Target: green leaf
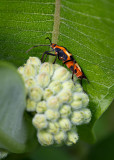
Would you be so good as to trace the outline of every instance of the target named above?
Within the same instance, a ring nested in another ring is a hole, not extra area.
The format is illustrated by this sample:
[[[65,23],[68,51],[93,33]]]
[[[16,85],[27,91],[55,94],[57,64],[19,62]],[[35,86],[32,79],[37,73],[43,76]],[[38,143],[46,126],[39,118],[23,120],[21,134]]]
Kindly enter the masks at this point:
[[[23,81],[20,76],[16,69],[11,65],[9,64],[10,63],[0,62],[0,148],[2,148],[12,152],[17,153],[24,152],[27,148],[28,150],[28,138],[30,144],[31,142],[30,136],[33,136],[33,129],[31,123],[25,115],[24,117],[24,112],[26,104],[25,97],[25,90]],[[31,132],[28,131],[32,130],[31,131]]]
[[[114,4],[113,0],[47,0],[14,0],[10,1],[8,0],[0,1],[1,22],[0,25],[1,30],[0,31],[1,36],[0,37],[1,44],[0,45],[1,53],[0,58],[11,62],[18,66],[23,65],[29,56],[36,56],[41,57],[40,53],[50,49],[47,47],[39,47],[32,50],[27,54],[25,54],[26,50],[27,50],[34,45],[41,44],[49,44],[49,42],[45,40],[46,36],[52,38],[52,42],[58,44],[67,48],[73,55],[87,77],[89,81],[89,83],[85,80],[83,80],[83,85],[84,89],[88,94],[90,98],[90,104],[89,106],[92,112],[92,120],[89,125],[79,127],[79,132],[82,139],[93,142],[94,138],[91,131],[93,126],[96,121],[103,113],[107,109],[111,102],[114,96],[114,86],[113,88],[114,80],[113,68],[114,60],[113,48],[114,44]],[[51,57],[49,61],[52,61]]]

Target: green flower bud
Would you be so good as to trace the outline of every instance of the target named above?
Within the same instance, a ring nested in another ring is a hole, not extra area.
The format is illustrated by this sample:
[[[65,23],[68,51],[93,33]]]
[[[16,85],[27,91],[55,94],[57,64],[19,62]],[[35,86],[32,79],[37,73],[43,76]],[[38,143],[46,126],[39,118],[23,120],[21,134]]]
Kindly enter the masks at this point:
[[[47,108],[46,103],[45,101],[41,101],[37,103],[36,108],[36,112],[40,113],[44,113],[45,112]]]
[[[60,105],[58,97],[54,96],[51,96],[47,101],[48,108],[53,109],[58,109]]]
[[[43,95],[43,91],[42,88],[38,87],[33,87],[35,88],[31,88],[29,94],[29,95],[31,99],[36,101],[36,102],[40,101]]]
[[[76,125],[81,125],[83,122],[83,117],[80,111],[74,111],[72,114],[71,118],[71,122]]]
[[[24,70],[24,77],[27,79],[35,76],[36,75],[36,71],[34,67],[31,65],[25,65]]]
[[[82,87],[77,80],[77,78],[74,74],[74,82],[71,80],[72,74],[65,68],[57,64],[51,64],[47,62],[42,64],[41,63],[41,62],[38,58],[34,57],[30,57],[26,64],[21,68],[20,66],[19,70],[25,83],[26,94],[27,100],[27,105],[26,110],[30,112],[34,112],[34,116],[32,122],[35,127],[37,130],[38,141],[44,146],[51,145],[54,143],[58,144],[62,144],[63,142],[68,145],[71,145],[77,142],[78,138],[78,135],[75,130],[76,129],[76,125],[80,125],[82,124],[89,123],[91,119],[91,112],[90,110],[86,108],[89,102],[89,99],[86,93],[84,93]]]
[[[27,64],[35,66],[39,66],[40,68],[41,63],[40,59],[36,57],[29,57],[28,61],[27,59]]]
[[[60,119],[59,122],[59,123],[61,130],[67,131],[71,129],[71,124],[69,119],[67,118],[62,118],[64,119]]]
[[[75,92],[73,95],[73,100],[77,101],[81,101],[82,99],[81,93]]]
[[[48,123],[44,114],[35,114],[35,115],[32,121],[33,125],[37,128],[35,129],[42,129],[47,127]]]
[[[71,103],[71,107],[75,110],[81,108],[82,106],[82,101],[78,100],[76,101],[76,100]]]
[[[44,92],[43,96],[44,100],[46,100],[53,95],[53,91],[51,89],[47,88],[44,90]]]
[[[40,87],[44,88],[47,87],[50,81],[50,77],[47,73],[43,72],[44,73],[41,73],[36,77],[37,83]]]
[[[59,123],[55,122],[51,123],[53,122],[49,122],[48,132],[53,133],[51,134],[55,134],[58,133],[59,129]]]
[[[69,130],[67,139],[66,144],[69,146],[76,143],[78,140],[78,134],[74,131],[70,131]]]
[[[73,90],[76,92],[82,92],[83,91],[82,86],[78,83],[76,84],[75,85]]]
[[[39,130],[37,136],[39,141],[41,145],[45,146],[49,145],[48,146],[53,144],[53,135],[51,133],[41,130],[40,132]]]
[[[48,109],[45,113],[46,116],[48,120],[52,120],[56,121],[60,116],[59,112],[51,109]]]
[[[62,67],[58,67],[55,71],[53,76],[52,79],[53,80],[59,81],[62,82],[71,78],[71,74],[70,73],[66,68]]]
[[[69,90],[67,89],[73,90],[74,88],[74,84],[72,80],[68,80],[70,81],[65,81],[62,86],[64,87],[62,88]]]
[[[18,68],[19,73],[23,75],[24,71],[24,66],[23,68],[22,66]]]
[[[59,132],[58,133],[54,135],[54,139],[57,144],[61,144],[65,141],[67,137],[65,132],[61,131]]]
[[[76,88],[76,90],[74,91],[78,92],[82,92],[83,90],[81,86],[80,88]]]
[[[35,79],[34,78],[30,78],[26,80],[25,79],[25,84],[27,88],[30,88],[35,86],[36,84]]]
[[[54,64],[54,68],[55,70],[61,66],[58,64]]]
[[[87,106],[89,102],[89,98],[88,98],[87,94],[86,94],[82,92],[81,93],[75,92],[73,95],[73,99],[77,101],[80,100],[78,101],[82,101],[82,107],[86,107]]]
[[[81,110],[81,114],[82,114],[84,119],[84,123],[89,123],[91,119],[91,113],[90,109],[86,108],[84,108]]]
[[[62,88],[62,84],[58,81],[53,81],[49,84],[49,88],[56,94],[59,93]]]
[[[54,69],[53,64],[45,62],[45,63],[42,64],[40,69],[40,73],[45,72],[49,75],[52,76],[54,71]]]
[[[83,107],[87,107],[88,103],[89,103],[89,99],[87,94],[83,93],[81,94],[82,98]]]
[[[61,117],[66,117],[70,115],[71,113],[71,107],[68,105],[63,105],[60,110]]]
[[[72,99],[72,92],[69,90],[62,89],[62,90],[63,91],[59,92],[58,97],[60,102],[63,103],[67,102],[67,103],[71,101]]]
[[[27,103],[26,107],[27,111],[35,111],[36,109],[36,102],[32,101],[34,100],[27,99]]]

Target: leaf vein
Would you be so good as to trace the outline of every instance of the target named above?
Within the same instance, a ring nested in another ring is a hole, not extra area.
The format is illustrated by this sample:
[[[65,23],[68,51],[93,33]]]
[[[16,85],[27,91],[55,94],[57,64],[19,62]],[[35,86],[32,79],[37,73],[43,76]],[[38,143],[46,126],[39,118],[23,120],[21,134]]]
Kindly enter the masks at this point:
[[[81,12],[71,9],[70,8],[63,5],[62,4],[62,8],[66,10],[70,10],[69,11],[77,13],[81,15],[95,19],[102,21],[100,20],[103,19],[104,19],[113,23],[114,23],[114,21],[112,19],[105,17],[100,17],[92,15],[91,15]],[[72,13],[71,12],[71,14],[72,14]]]
[[[69,39],[70,39],[83,46],[84,46],[84,45],[72,38],[72,39],[66,35],[62,33],[59,33],[62,35]],[[83,60],[88,62],[89,63],[97,65],[96,64],[96,63],[90,62],[92,61],[88,61],[88,60],[76,55],[78,57]],[[113,72],[114,72],[114,70],[110,69],[111,68],[104,67],[97,63],[98,66],[100,66],[102,68],[107,69]]]
[[[65,23],[65,22],[60,22],[67,26],[67,27],[72,28],[73,30],[75,30],[81,34],[87,37],[88,41],[90,41],[90,43],[92,43],[96,47],[95,44],[89,39],[91,38],[95,40],[100,41],[98,39],[94,38],[80,31],[81,31],[75,28],[70,26],[71,26]],[[94,51],[94,50],[92,50],[91,48],[88,49],[91,50],[94,53],[102,57],[105,57],[113,60],[114,58],[112,58],[108,56],[106,56]],[[86,48],[88,48],[85,44]],[[108,48],[112,49],[109,47]],[[101,40],[103,40],[101,39]],[[101,41],[101,42],[103,42]],[[90,37],[90,38],[89,37]]]

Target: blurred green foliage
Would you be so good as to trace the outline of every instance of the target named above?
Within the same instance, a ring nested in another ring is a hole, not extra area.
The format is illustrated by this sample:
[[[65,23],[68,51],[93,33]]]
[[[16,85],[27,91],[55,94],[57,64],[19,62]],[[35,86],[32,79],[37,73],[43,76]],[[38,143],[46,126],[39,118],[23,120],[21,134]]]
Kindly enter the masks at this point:
[[[32,125],[31,120],[26,113],[24,115],[24,111],[26,106],[25,96],[26,98],[24,82],[20,76],[20,75],[15,68],[15,67],[8,63],[0,62],[0,76],[1,74],[0,81],[0,148],[6,149],[7,150],[11,152],[17,153],[21,153],[30,148],[34,140],[33,138],[31,141],[31,137],[34,136],[35,130]]]

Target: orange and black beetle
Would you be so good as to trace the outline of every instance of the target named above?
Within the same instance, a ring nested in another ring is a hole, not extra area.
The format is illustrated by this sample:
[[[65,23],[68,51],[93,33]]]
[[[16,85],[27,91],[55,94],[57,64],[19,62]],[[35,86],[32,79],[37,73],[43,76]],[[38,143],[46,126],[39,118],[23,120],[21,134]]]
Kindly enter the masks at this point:
[[[40,45],[34,46],[27,51],[27,52],[29,51],[33,48],[40,46],[50,46],[52,49],[53,52],[54,50],[54,54],[50,53],[52,51],[45,51],[42,56],[41,60],[43,63],[46,59],[48,54],[49,55],[56,56],[54,62],[52,63],[55,63],[58,56],[58,59],[62,61],[64,65],[65,64],[72,72],[72,79],[73,81],[73,76],[74,74],[79,78],[82,80],[83,78],[87,79],[82,70],[79,66],[75,59],[74,59],[72,55],[66,48],[53,43],[51,41],[49,37],[45,38],[50,40],[50,45]],[[44,60],[43,62],[44,55],[46,55],[45,59]]]

